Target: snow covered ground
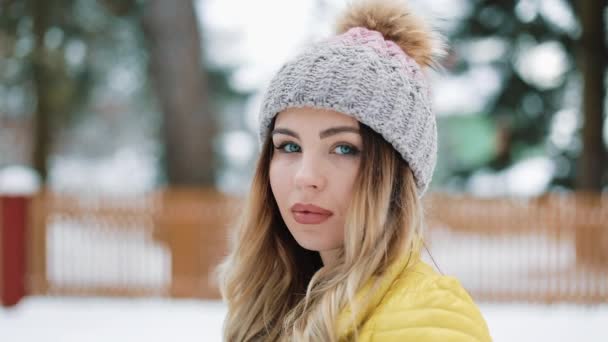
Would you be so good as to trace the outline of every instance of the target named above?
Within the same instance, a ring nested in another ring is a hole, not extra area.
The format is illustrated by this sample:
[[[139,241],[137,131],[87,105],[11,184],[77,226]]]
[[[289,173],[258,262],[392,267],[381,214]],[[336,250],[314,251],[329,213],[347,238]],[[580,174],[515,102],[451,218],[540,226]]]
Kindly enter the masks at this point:
[[[183,342],[220,341],[222,320],[227,308],[220,302],[192,300],[93,298],[30,297],[21,302],[17,307],[0,309],[0,342],[91,342],[178,341]],[[495,342],[552,341],[577,341],[600,342],[608,341],[608,304],[592,307],[567,305],[541,306],[521,304],[480,304]]]

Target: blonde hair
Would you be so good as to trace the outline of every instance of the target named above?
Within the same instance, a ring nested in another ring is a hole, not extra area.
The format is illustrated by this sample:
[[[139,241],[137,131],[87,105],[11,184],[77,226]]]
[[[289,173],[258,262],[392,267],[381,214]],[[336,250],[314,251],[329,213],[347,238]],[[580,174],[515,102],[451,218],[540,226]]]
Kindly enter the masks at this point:
[[[412,172],[397,152],[378,134],[360,123],[363,144],[361,165],[355,183],[346,221],[344,244],[335,264],[323,266],[318,252],[306,250],[297,244],[283,221],[272,193],[269,180],[269,166],[274,150],[269,136],[264,143],[243,213],[237,226],[230,253],[219,268],[220,288],[228,309],[224,325],[224,340],[230,341],[337,341],[336,317],[348,304],[351,308],[353,322],[358,307],[354,300],[355,294],[366,282],[378,279],[395,259],[419,250],[421,241],[423,216]],[[355,326],[353,339],[357,339]]]

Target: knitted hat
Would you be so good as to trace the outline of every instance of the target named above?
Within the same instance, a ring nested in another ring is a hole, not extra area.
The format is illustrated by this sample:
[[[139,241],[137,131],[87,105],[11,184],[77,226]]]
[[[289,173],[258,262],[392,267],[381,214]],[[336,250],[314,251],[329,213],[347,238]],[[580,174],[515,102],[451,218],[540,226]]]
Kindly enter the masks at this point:
[[[419,197],[424,195],[432,178],[437,156],[437,136],[436,121],[431,106],[430,91],[422,69],[436,64],[434,59],[442,53],[442,46],[438,35],[431,31],[420,18],[414,16],[401,1],[373,0],[352,4],[338,21],[338,35],[312,45],[282,66],[272,80],[264,96],[259,121],[259,138],[261,144],[268,136],[273,116],[290,107],[310,107],[333,110],[352,116],[378,133],[397,150],[410,167],[414,175]]]

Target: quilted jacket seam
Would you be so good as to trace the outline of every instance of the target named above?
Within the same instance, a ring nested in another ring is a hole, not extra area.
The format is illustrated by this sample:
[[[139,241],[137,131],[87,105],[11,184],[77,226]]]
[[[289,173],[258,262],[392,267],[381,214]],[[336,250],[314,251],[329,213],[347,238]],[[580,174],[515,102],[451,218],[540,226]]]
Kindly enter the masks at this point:
[[[464,298],[455,291],[449,288],[442,286],[439,282],[441,278],[437,277],[438,278],[424,280],[414,291],[407,291],[399,296],[399,301],[406,301],[408,296],[418,293],[427,293],[430,295],[436,296],[440,293],[454,298],[460,302],[469,303],[468,299]],[[442,310],[466,317],[476,328],[480,323],[476,319],[464,313],[447,308],[433,307],[433,309]],[[377,322],[378,317],[388,314],[395,314],[401,312],[423,310],[428,308],[425,307],[421,308],[408,308],[404,309],[398,308],[395,310],[387,309],[385,313],[375,315],[374,319],[376,319],[375,323]],[[417,328],[415,327],[398,327],[390,329],[378,330],[374,323],[374,329],[372,333],[372,337],[378,333],[411,328]],[[437,328],[454,330],[473,337],[475,336],[469,333],[454,329],[437,327]],[[475,337],[475,340],[479,342],[479,338]]]
[[[472,338],[476,341],[480,341],[480,339],[476,336],[464,331],[451,328],[441,327],[439,327],[435,325],[428,325],[424,326],[404,327],[402,327],[397,328],[378,331],[374,332],[377,333],[387,333],[406,330],[421,329],[425,329],[429,328],[434,329],[439,329],[451,331],[457,333],[468,336]]]
[[[470,316],[464,313],[449,309],[445,308],[435,307],[431,307],[433,308],[419,308],[401,309],[393,311],[386,312],[381,314],[382,315],[392,315],[410,311],[434,310],[438,310],[447,312],[452,313],[465,318],[474,324],[478,326],[479,322]]]

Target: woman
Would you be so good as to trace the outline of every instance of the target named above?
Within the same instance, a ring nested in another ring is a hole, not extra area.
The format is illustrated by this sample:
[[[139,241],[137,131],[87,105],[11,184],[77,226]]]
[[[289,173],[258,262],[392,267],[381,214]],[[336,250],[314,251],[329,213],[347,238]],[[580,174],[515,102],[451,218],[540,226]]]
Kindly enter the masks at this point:
[[[261,153],[246,203],[230,254],[220,268],[222,294],[228,306],[223,338],[231,341],[491,341],[486,324],[477,307],[456,279],[438,274],[420,259],[423,225],[423,212],[420,200],[427,189],[435,166],[437,149],[436,122],[430,107],[430,96],[423,68],[434,65],[438,53],[436,35],[398,1],[367,1],[352,4],[338,22],[338,35],[311,46],[280,69],[266,92],[260,119]]]

